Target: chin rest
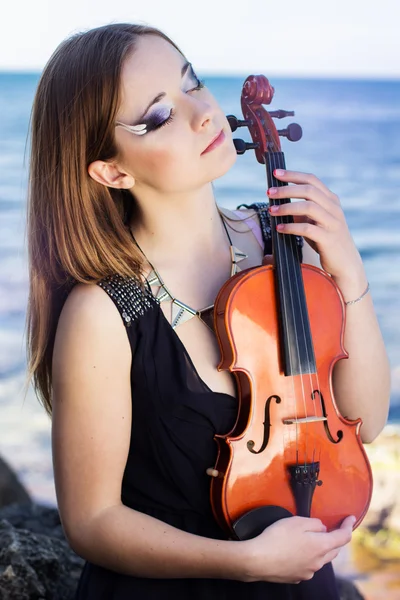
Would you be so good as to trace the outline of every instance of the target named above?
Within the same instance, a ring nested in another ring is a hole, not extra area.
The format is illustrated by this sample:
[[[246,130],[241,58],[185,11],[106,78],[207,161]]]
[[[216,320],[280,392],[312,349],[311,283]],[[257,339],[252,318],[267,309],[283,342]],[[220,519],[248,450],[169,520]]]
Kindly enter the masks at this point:
[[[291,512],[280,506],[271,505],[257,508],[250,511],[238,519],[233,525],[233,529],[239,540],[245,540],[253,538],[260,534],[269,526],[281,519],[293,516]]]

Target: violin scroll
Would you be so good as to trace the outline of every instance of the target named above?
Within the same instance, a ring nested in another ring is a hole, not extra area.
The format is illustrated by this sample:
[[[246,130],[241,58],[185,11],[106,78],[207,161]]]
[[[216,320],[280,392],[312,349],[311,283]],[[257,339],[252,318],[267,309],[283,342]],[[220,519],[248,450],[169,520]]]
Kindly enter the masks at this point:
[[[281,151],[279,137],[286,137],[290,141],[298,141],[302,136],[302,130],[299,124],[292,123],[285,129],[277,130],[272,119],[276,118],[281,119],[290,116],[294,116],[294,111],[277,110],[268,112],[262,105],[270,105],[274,95],[274,89],[264,75],[251,75],[245,81],[242,89],[241,102],[244,119],[241,120],[232,115],[226,116],[232,131],[244,126],[248,126],[252,139],[252,143],[239,139],[233,139],[237,154],[242,154],[250,149],[254,149],[258,162],[266,164],[266,153]]]
[[[260,105],[263,104],[270,104],[273,98],[275,91],[267,78],[263,75],[259,75],[257,76],[249,76],[244,82],[242,90],[242,100],[248,104]]]

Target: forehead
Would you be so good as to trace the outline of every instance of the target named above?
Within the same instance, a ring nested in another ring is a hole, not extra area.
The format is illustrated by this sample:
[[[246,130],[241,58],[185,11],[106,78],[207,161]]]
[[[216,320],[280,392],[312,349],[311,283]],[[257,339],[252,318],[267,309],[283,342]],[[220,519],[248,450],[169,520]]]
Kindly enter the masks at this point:
[[[134,92],[139,102],[144,102],[149,101],[157,94],[162,91],[167,91],[166,86],[175,80],[180,80],[181,76],[180,71],[185,59],[176,48],[164,39],[155,35],[145,35],[139,38],[132,53],[127,57],[123,65],[121,78],[123,96]]]

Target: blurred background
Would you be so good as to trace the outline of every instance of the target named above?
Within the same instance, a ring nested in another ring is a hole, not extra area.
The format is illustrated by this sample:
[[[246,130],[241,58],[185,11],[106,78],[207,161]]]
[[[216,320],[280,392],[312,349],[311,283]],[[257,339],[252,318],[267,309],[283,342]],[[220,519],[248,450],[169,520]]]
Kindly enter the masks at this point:
[[[399,0],[339,0],[329,3],[318,0],[286,0],[282,3],[265,0],[249,0],[243,5],[223,0],[214,1],[154,0],[150,3],[133,3],[126,0],[71,0],[67,3],[21,0],[3,7],[0,41],[0,454],[14,469],[35,500],[50,505],[56,504],[51,463],[50,421],[30,390],[25,401],[21,392],[25,377],[25,342],[24,335],[28,280],[25,244],[26,179],[29,159],[27,141],[31,106],[41,70],[58,44],[71,33],[111,22],[139,22],[159,27],[177,43],[228,114],[240,115],[241,85],[248,74],[264,73],[275,87],[275,98],[270,108],[296,111],[295,121],[303,127],[303,137],[296,145],[284,140],[282,144],[288,166],[295,170],[315,173],[340,197],[353,235],[363,257],[391,364],[393,382],[390,417],[384,440],[370,451],[380,465],[393,461],[391,473],[399,474],[400,366],[400,48],[398,29],[400,6]],[[229,173],[215,183],[217,201],[231,209],[243,202],[265,201],[265,171],[249,152],[240,158]],[[360,563],[347,557],[337,567],[359,580],[368,598],[380,598],[378,590],[384,584],[373,583],[382,573],[382,563],[366,563],[365,555]],[[389,455],[381,455],[389,437],[394,440]],[[250,138],[242,128],[238,137]],[[390,584],[399,594],[398,581]],[[392,581],[390,568],[385,583]],[[279,122],[287,126],[291,119]]]

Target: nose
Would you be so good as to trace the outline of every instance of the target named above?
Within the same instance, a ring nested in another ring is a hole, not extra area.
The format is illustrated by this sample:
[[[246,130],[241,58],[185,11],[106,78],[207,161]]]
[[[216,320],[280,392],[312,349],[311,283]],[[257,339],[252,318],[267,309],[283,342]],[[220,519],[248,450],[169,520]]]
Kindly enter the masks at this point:
[[[192,126],[195,131],[199,131],[207,129],[212,123],[213,117],[215,111],[211,104],[204,101],[196,100],[193,112]]]

